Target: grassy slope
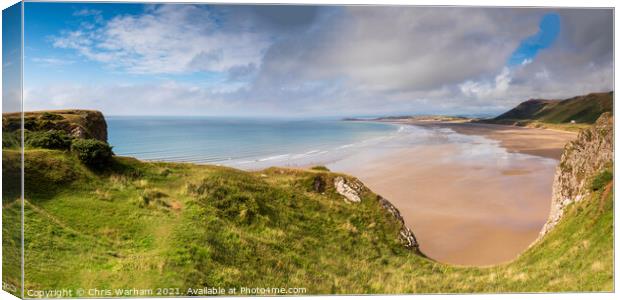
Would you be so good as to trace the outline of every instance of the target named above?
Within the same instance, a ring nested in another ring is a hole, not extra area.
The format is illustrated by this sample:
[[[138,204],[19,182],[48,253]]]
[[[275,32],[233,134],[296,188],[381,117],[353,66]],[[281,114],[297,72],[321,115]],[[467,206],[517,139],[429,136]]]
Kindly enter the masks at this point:
[[[507,124],[534,127],[540,127],[564,130],[578,131],[586,127],[590,124],[594,123],[603,112],[613,112],[613,92],[607,93],[592,93],[587,95],[574,97],[560,101],[558,100],[540,100],[538,99],[525,101],[513,109],[493,119],[483,121],[490,123]],[[578,124],[569,124],[573,120]]]
[[[374,194],[366,191],[360,204],[348,204],[329,186],[323,194],[312,191],[312,181],[318,175],[329,181],[335,174],[322,171],[301,171],[273,168],[255,174],[222,167],[167,163],[143,163],[130,158],[117,158],[112,169],[103,174],[94,174],[68,153],[46,150],[27,150],[26,155],[26,288],[39,289],[91,287],[106,288],[127,288],[237,286],[306,287],[309,293],[373,293],[613,290],[613,213],[611,188],[595,192],[592,197],[572,206],[564,219],[551,234],[512,263],[490,268],[457,267],[440,264],[404,249],[397,238],[399,225],[381,209]],[[5,168],[10,166],[18,152],[5,149],[3,153]],[[4,260],[10,259],[19,253],[6,252]]]

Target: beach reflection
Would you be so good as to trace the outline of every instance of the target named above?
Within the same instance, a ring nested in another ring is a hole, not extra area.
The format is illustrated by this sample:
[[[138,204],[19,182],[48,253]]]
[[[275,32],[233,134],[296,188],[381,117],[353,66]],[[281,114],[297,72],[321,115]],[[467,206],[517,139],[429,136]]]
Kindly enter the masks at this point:
[[[448,128],[438,128],[410,126],[411,134],[389,140],[385,144],[359,152],[327,165],[331,170],[356,176],[375,192],[389,199],[400,209],[405,220],[416,235],[424,253],[432,258],[444,262],[467,265],[489,265],[508,261],[514,258],[535,240],[549,213],[552,183],[557,160],[509,151],[501,146],[499,141],[480,136],[459,134]]]

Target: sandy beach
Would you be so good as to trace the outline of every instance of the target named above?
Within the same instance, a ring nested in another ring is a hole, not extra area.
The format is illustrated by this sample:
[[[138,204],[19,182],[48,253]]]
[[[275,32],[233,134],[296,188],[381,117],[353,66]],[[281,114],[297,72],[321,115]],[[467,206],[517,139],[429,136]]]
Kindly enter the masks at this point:
[[[406,222],[415,234],[425,254],[438,261],[455,264],[484,266],[510,261],[529,246],[536,238],[549,213],[553,175],[565,143],[576,136],[575,134],[548,130],[521,128],[497,125],[462,123],[423,123],[416,126],[420,132],[413,138],[418,142],[409,144],[388,144],[382,149],[361,152],[328,165],[334,171],[349,173],[359,178],[374,191],[388,199],[399,208]]]
[[[456,122],[450,123],[417,122],[419,123],[409,123],[419,126],[450,128],[458,133],[469,135],[480,135],[500,142],[501,146],[510,152],[517,152],[555,159],[559,160],[566,142],[576,137],[577,133],[548,129],[542,129],[500,125],[476,123],[460,123]]]

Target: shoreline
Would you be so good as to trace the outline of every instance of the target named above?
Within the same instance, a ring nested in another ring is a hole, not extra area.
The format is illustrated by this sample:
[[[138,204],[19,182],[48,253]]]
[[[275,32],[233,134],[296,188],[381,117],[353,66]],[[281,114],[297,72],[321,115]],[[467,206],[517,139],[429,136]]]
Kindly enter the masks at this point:
[[[510,152],[520,153],[549,158],[559,160],[563,152],[564,145],[569,141],[577,137],[578,133],[569,131],[563,131],[555,129],[522,127],[511,125],[492,124],[469,122],[402,122],[401,124],[405,124],[417,126],[438,127],[449,128],[460,134],[483,136],[500,142],[501,146]]]
[[[357,154],[326,166],[332,171],[346,173],[357,177],[376,193],[390,200],[400,211],[406,223],[416,235],[422,251],[426,255],[440,262],[458,265],[489,266],[508,262],[514,259],[536,239],[549,214],[553,176],[565,143],[577,135],[572,133],[561,133],[544,129],[518,128],[514,126],[443,122],[388,122],[412,126],[432,131],[431,142],[404,146],[398,149],[387,149]]]
[[[446,121],[431,119],[422,119],[418,120],[404,119],[377,119],[371,121],[382,123],[418,126],[428,128],[448,128],[453,130],[457,133],[468,135],[483,136],[493,140],[498,140],[505,149],[511,152],[521,153],[550,158],[559,160],[563,151],[563,148],[567,141],[577,137],[578,132],[548,128],[537,128],[522,126],[473,122],[469,119]],[[546,147],[541,147],[536,143],[543,143]],[[346,120],[352,122],[357,122],[361,120]]]
[[[572,133],[503,125],[454,122],[405,122],[391,121],[386,123],[416,128],[425,132],[441,131],[439,135],[446,134],[442,129],[447,129],[455,135],[473,138],[459,147],[457,143],[437,144],[418,141],[416,136],[408,137],[413,143],[396,147],[397,151],[380,143],[361,148],[344,157],[324,157],[312,163],[273,164],[273,166],[297,169],[309,169],[314,166],[325,165],[332,171],[344,173],[357,177],[370,189],[389,200],[400,210],[405,222],[417,237],[422,251],[431,258],[441,262],[458,265],[486,266],[500,264],[513,260],[534,241],[548,217],[551,199],[551,189],[553,176],[563,145],[562,140],[577,135]],[[491,153],[491,155],[507,155],[515,159],[527,159],[514,165],[502,166],[467,165],[468,159],[445,162],[446,157],[458,156],[463,150],[471,148],[496,151],[504,149],[506,153]],[[203,163],[254,172],[269,168],[264,166],[244,167],[221,164]],[[532,187],[524,191],[512,191],[512,195],[506,191],[524,186]],[[528,198],[520,202],[516,197]],[[415,186],[425,186],[412,191]],[[392,140],[388,139],[384,142],[390,144]]]

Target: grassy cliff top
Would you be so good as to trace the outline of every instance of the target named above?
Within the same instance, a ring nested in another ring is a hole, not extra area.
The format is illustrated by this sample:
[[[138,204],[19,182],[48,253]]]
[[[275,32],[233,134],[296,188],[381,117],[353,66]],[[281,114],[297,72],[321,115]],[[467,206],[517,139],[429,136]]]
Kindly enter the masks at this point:
[[[40,111],[24,112],[24,129],[30,131],[37,131],[60,130],[76,138],[92,138],[107,142],[107,124],[102,113],[95,110],[88,110],[68,109],[66,110],[54,110]],[[21,127],[21,112],[13,113],[4,113],[2,116],[2,128],[4,133],[10,133],[18,131]]]
[[[613,289],[613,193],[611,180],[606,176],[589,198],[568,208],[564,218],[544,239],[511,263],[487,268],[451,266],[435,262],[414,251],[406,249],[399,238],[400,225],[381,205],[374,193],[364,187],[359,203],[348,202],[336,192],[332,183],[336,177],[352,178],[322,170],[298,170],[273,168],[258,172],[248,172],[222,167],[175,163],[142,162],[131,158],[117,157],[107,169],[96,173],[83,165],[70,152],[31,149],[25,152],[26,195],[25,212],[26,288],[47,289],[70,287],[178,287],[186,295],[188,287],[219,286],[225,287],[264,286],[306,287],[309,294],[326,294],[486,292],[608,291]],[[3,151],[3,172],[18,171],[18,150]],[[19,202],[9,201],[3,204],[4,221],[19,220]],[[18,252],[4,251],[4,262],[17,258]],[[10,246],[11,233],[6,231],[3,243]],[[5,280],[13,270],[8,263],[4,268]],[[316,178],[322,178],[323,188],[317,188]]]

